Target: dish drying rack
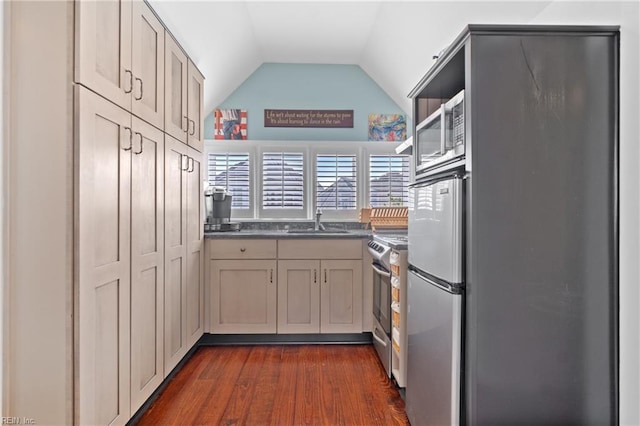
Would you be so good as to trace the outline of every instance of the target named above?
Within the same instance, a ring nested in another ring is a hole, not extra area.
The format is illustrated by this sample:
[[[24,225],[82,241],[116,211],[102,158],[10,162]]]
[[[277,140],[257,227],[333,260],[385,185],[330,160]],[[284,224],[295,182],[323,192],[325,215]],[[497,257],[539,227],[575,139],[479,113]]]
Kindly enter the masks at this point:
[[[363,208],[360,210],[359,221],[366,224],[365,228],[368,228],[369,224],[374,232],[377,229],[401,228],[405,230],[408,226],[408,207],[376,207],[374,208]]]

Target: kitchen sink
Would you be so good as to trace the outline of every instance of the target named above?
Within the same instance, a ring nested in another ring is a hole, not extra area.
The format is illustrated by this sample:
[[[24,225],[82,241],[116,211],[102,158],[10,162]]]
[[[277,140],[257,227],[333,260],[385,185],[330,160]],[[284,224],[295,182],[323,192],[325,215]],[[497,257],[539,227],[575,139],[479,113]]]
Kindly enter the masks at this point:
[[[329,234],[338,233],[342,234],[350,232],[349,231],[342,229],[327,229],[323,230],[307,229],[289,229],[285,232],[289,233],[308,234]]]

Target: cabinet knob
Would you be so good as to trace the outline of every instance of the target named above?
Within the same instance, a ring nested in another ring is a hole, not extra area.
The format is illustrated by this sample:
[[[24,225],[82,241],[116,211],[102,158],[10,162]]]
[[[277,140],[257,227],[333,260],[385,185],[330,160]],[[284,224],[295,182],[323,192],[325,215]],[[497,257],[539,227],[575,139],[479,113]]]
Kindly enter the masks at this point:
[[[244,253],[246,250],[246,248],[240,248],[240,251]]]

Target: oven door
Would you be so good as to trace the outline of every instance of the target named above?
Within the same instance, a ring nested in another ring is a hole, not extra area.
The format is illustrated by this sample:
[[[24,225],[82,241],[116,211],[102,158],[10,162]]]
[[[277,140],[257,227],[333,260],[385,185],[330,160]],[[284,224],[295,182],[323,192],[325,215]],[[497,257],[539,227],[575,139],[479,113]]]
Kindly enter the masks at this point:
[[[373,297],[374,301],[373,306],[373,313],[374,317],[372,334],[374,347],[376,351],[388,377],[391,377],[391,315],[391,275],[389,271],[377,262],[372,263],[373,273],[373,280],[374,288]]]
[[[391,275],[389,271],[377,262],[372,263],[373,273],[373,313],[374,317],[383,329],[382,331],[387,337],[391,337]]]

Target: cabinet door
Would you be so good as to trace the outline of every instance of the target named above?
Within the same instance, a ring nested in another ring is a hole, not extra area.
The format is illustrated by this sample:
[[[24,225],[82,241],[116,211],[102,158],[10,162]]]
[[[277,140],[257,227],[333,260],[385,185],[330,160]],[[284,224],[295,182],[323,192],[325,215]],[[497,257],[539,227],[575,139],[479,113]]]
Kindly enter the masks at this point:
[[[164,270],[164,135],[161,131],[134,117],[132,121],[133,137],[131,183],[131,413],[135,412],[161,383],[164,377],[163,352]]]
[[[319,333],[320,329],[320,262],[315,260],[280,260],[278,264],[278,333]]]
[[[187,57],[169,33],[165,32],[165,132],[184,143],[187,143],[188,122],[187,111]]]
[[[186,183],[188,160],[187,151],[188,147],[180,142],[166,135],[165,140],[165,267],[165,328],[164,332],[165,352],[165,376],[169,373],[187,352],[186,341],[186,325],[184,321],[186,309],[187,245],[186,226]]]
[[[131,141],[130,114],[117,106],[81,86],[76,86],[76,105],[77,139],[76,143],[77,173],[76,200],[78,232],[76,236],[78,260],[76,323],[78,330],[76,351],[77,367],[76,391],[78,424],[124,424],[129,420],[130,408],[130,205]]]
[[[202,153],[204,146],[203,125],[203,93],[204,77],[190,60],[188,62],[188,115],[188,144]]]
[[[210,324],[212,333],[230,334],[239,333],[276,333],[276,319],[277,287],[275,274],[276,260],[211,260],[210,278],[211,292],[211,315]]]
[[[164,51],[165,39],[165,28],[144,1],[134,1],[133,6],[132,23],[132,70],[134,79],[133,88],[132,112],[136,115],[160,129],[164,129],[164,90],[165,84],[164,77],[165,55]]]
[[[204,311],[203,260],[204,256],[203,233],[203,199],[202,176],[202,154],[193,149],[189,149],[188,169],[186,179],[187,183],[186,198],[187,236],[187,253],[186,262],[187,268],[186,309],[187,344],[189,348],[202,336],[204,329]]]
[[[75,51],[75,81],[89,88],[129,111],[131,107],[133,84],[133,75],[131,69],[131,20],[132,6],[130,0],[115,0],[113,1],[79,1],[75,2],[76,12]]]
[[[362,331],[362,260],[321,260],[322,271],[321,298],[321,333],[358,333]]]

